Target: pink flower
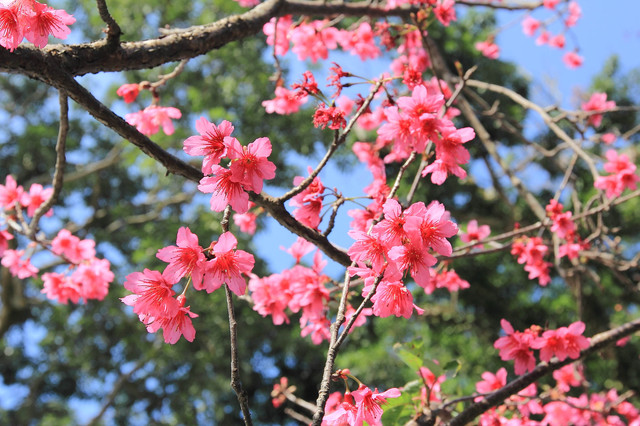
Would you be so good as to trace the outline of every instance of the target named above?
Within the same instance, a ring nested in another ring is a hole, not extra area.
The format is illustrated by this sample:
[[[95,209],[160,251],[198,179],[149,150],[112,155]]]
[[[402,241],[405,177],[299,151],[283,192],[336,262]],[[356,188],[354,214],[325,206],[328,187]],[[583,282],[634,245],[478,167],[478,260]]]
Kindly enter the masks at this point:
[[[293,256],[297,264],[301,263],[300,262],[302,257],[311,252],[315,247],[315,245],[301,237],[298,237],[295,241],[290,248],[286,249],[286,252]],[[285,249],[282,246],[281,249]]]
[[[139,84],[131,83],[133,84],[124,84],[118,88],[116,94],[124,98],[125,103],[130,103],[134,102],[138,95],[140,90]]]
[[[600,140],[606,145],[610,145],[614,143],[615,142],[617,138],[615,134],[613,133],[605,133],[600,136]]]
[[[370,25],[368,22],[363,22],[358,26],[357,30],[353,31],[343,30],[338,33],[338,41],[344,50],[349,51],[353,54],[360,56],[361,60],[373,59],[381,55],[381,50],[375,45],[374,34]]]
[[[239,227],[240,231],[246,233],[250,235],[254,235],[257,229],[256,221],[257,217],[255,213],[249,212],[243,214],[235,213],[233,217],[234,224]]]
[[[289,281],[286,279],[284,271],[283,274],[273,274],[267,277],[259,278],[252,274],[248,285],[252,300],[254,301],[253,309],[264,317],[271,315],[274,325],[278,325],[290,322],[285,310],[291,298],[291,293],[289,289]]]
[[[320,213],[322,209],[324,187],[319,177],[316,176],[310,185],[290,200],[290,205],[298,208],[293,211],[293,216],[299,221],[305,225],[315,229],[320,224]],[[293,183],[297,187],[305,178],[301,176],[295,176]],[[311,173],[312,169],[310,167],[307,172]]]
[[[457,19],[455,9],[455,0],[439,0],[436,7],[433,8],[433,11],[437,19],[445,26],[449,26],[451,21],[456,21]]]
[[[426,208],[422,202],[416,203],[409,207],[405,212],[406,220],[405,229],[412,238],[422,239],[423,244],[431,248],[440,254],[446,256],[450,256],[452,252],[452,247],[450,243],[446,238],[452,237],[458,233],[458,228],[456,224],[450,220],[450,213],[445,210],[444,205],[436,201],[432,201]]]
[[[411,293],[402,282],[398,281],[391,282],[383,280],[378,286],[376,292],[371,299],[373,306],[373,314],[383,318],[393,315],[399,317],[410,318],[415,308],[419,316],[425,312],[413,303],[413,297]]]
[[[321,318],[315,318],[311,319],[303,326],[303,318],[301,318],[301,336],[305,337],[310,334],[311,338],[313,344],[318,345],[325,340],[330,340],[330,330],[331,322],[327,318],[323,317]]]
[[[549,38],[548,44],[552,47],[555,47],[560,49],[564,48],[565,44],[565,39],[564,34],[559,34],[557,35]]]
[[[108,293],[108,289],[109,283],[113,281],[114,275],[110,268],[110,262],[105,259],[100,259],[94,258],[87,262],[83,262],[72,274],[71,279],[80,286],[80,295],[86,300],[92,299],[103,300]]]
[[[392,247],[388,252],[388,257],[395,262],[397,267],[402,271],[409,270],[411,275],[419,286],[424,288],[428,286],[430,278],[430,271],[429,267],[434,265],[438,262],[435,257],[428,253],[428,247],[422,245],[420,241],[410,240],[403,245]]]
[[[234,0],[242,7],[244,7],[249,8],[257,5],[261,3],[260,2],[259,0]]]
[[[0,230],[0,257],[2,256],[5,251],[8,247],[8,241],[14,239],[14,236],[10,233],[4,230]]]
[[[581,66],[583,62],[583,57],[582,57],[575,52],[567,52],[563,57],[563,61],[567,66],[568,67],[573,69],[577,68]]]
[[[490,59],[497,59],[500,53],[500,49],[491,39],[486,41],[482,41],[475,44],[475,48],[480,51],[482,55]]]
[[[434,288],[446,288],[449,292],[453,292],[471,287],[468,281],[464,280],[452,269],[444,270],[437,274],[432,268],[431,280],[432,279],[431,287],[430,291],[427,289],[425,289],[428,294],[432,292]]]
[[[575,26],[579,18],[581,17],[582,11],[579,5],[576,1],[570,1],[568,8],[569,12],[569,16],[565,20],[565,26],[570,27]]]
[[[42,275],[42,277],[44,284],[44,288],[40,291],[52,300],[56,300],[58,303],[67,304],[70,299],[73,303],[78,303],[81,296],[80,291],[81,291],[80,286],[69,277],[58,273],[46,273]]]
[[[199,285],[202,281],[203,271],[203,265],[206,260],[203,253],[203,249],[198,243],[198,239],[197,235],[193,234],[188,227],[180,227],[177,234],[176,246],[169,246],[158,250],[156,257],[161,260],[170,263],[162,274],[172,283],[176,283],[183,277],[191,275],[195,285]]]
[[[12,275],[21,279],[37,276],[38,269],[30,263],[30,258],[22,259],[25,250],[15,250],[9,249],[3,251],[2,259],[0,263],[7,268]]]
[[[181,118],[181,113],[177,108],[171,107],[163,107],[152,105],[144,109],[135,113],[130,113],[125,116],[125,120],[131,125],[136,127],[138,131],[146,135],[152,135],[158,132],[161,125],[165,134],[170,135],[174,133],[174,127],[171,118],[177,119]]]
[[[484,380],[476,383],[476,388],[477,392],[483,394],[487,394],[506,386],[507,372],[505,368],[500,368],[495,375],[489,372],[484,372],[481,376]]]
[[[567,358],[575,359],[579,357],[580,351],[589,347],[589,340],[581,334],[585,331],[585,324],[580,321],[572,323],[569,327],[561,327],[556,330],[548,330],[543,333],[542,337],[538,337],[532,342],[531,347],[535,349],[540,349],[540,359],[544,361],[549,361],[555,355],[561,362]]]
[[[553,378],[556,380],[558,389],[562,392],[568,392],[571,387],[576,387],[581,385],[582,381],[582,373],[576,370],[576,364],[569,364],[553,372]]]
[[[528,15],[528,16],[523,19],[522,24],[523,33],[528,36],[533,36],[535,33],[540,27],[540,21]]]
[[[146,269],[142,272],[135,272],[128,275],[124,284],[125,288],[134,293],[119,299],[125,304],[134,307],[134,313],[138,314],[141,321],[145,324],[149,324],[158,318],[169,317],[175,316],[178,312],[179,305],[172,296],[176,293],[172,290],[172,286],[175,281],[168,281],[166,276],[157,271]]]
[[[191,136],[185,140],[183,150],[188,154],[192,156],[197,156],[201,155],[205,156],[202,167],[203,174],[212,174],[212,165],[218,165],[220,161],[227,153],[227,147],[224,143],[224,138],[230,136],[235,127],[229,122],[224,119],[218,126],[208,121],[205,117],[201,117],[196,123],[196,129],[201,136]]]
[[[212,197],[210,201],[211,210],[217,212],[223,211],[229,203],[235,211],[239,213],[247,213],[249,206],[249,200],[248,193],[245,191],[240,183],[233,181],[231,171],[217,165],[213,165],[211,171],[214,176],[210,177],[203,177],[200,181],[198,188],[202,193],[211,193]]]
[[[57,10],[33,0],[29,5],[33,8],[31,13],[27,15],[27,26],[24,32],[24,36],[37,47],[42,48],[47,44],[49,34],[59,39],[65,39],[72,31],[67,27],[76,21],[74,17],[63,10]]]
[[[545,8],[551,9],[555,9],[555,8],[560,1],[561,0],[543,0],[543,4]]]
[[[460,233],[460,238],[462,242],[469,243],[475,241],[480,241],[489,236],[491,231],[489,225],[483,225],[478,227],[478,221],[474,219],[468,222],[467,228],[467,232]],[[478,244],[477,247],[483,247],[483,244]]]
[[[53,253],[64,257],[71,263],[78,264],[85,260],[92,259],[95,255],[95,241],[91,240],[81,240],[66,229],[61,229],[51,243]]]
[[[315,127],[320,127],[323,129],[328,126],[329,129],[337,130],[346,127],[346,121],[344,117],[344,111],[336,107],[326,107],[324,103],[320,103],[315,112],[313,118],[313,123]]]
[[[271,18],[271,20],[263,26],[263,31],[266,36],[267,34],[267,44],[271,46],[275,46],[275,54],[281,56],[285,55],[289,48],[289,43],[288,34],[289,30],[292,25],[292,19],[291,15],[287,15],[277,18]]]
[[[39,206],[50,198],[53,193],[53,188],[43,189],[42,185],[38,184],[32,184],[30,188],[28,193],[26,192],[23,193],[20,201],[23,207],[27,207],[27,215],[32,218]],[[53,210],[51,208],[46,214],[46,216],[50,216],[53,214]]]
[[[365,421],[372,426],[381,426],[382,424],[380,420],[384,411],[381,406],[385,404],[387,398],[396,398],[401,396],[400,390],[396,388],[392,388],[379,394],[377,388],[373,391],[364,385],[360,385],[358,389],[352,393],[357,409],[355,424],[361,424]]]
[[[199,290],[204,289],[209,293],[213,292],[223,284],[226,283],[231,291],[240,296],[245,295],[246,283],[242,275],[250,273],[254,265],[255,261],[253,255],[241,250],[235,250],[237,246],[237,239],[229,232],[225,232],[220,237],[216,244],[212,246],[211,253],[214,258],[206,263],[206,267],[205,276],[201,286],[194,281],[194,288]]]
[[[270,140],[265,137],[259,138],[245,147],[241,146],[237,139],[230,137],[225,137],[225,143],[228,148],[227,156],[232,160],[230,167],[232,181],[241,183],[245,189],[258,193],[262,191],[264,179],[274,179],[276,166],[266,158],[272,153],[272,148]]]
[[[375,273],[382,273],[386,261],[385,257],[387,253],[387,248],[376,231],[369,234],[359,231],[352,230],[348,232],[350,237],[357,241],[349,248],[348,253],[352,260],[358,262],[370,262]]]
[[[336,49],[339,30],[331,26],[326,26],[327,21],[313,21],[310,23],[303,23],[292,29],[289,34],[291,40],[293,44],[292,51],[297,54],[300,61],[303,61],[308,58],[314,63],[321,59],[327,59],[329,50]]]
[[[18,186],[16,181],[11,175],[7,175],[5,179],[5,185],[0,185],[0,206],[6,210],[11,210],[19,203],[23,196],[24,191],[22,186]]]
[[[278,85],[275,90],[276,97],[271,100],[266,100],[262,102],[262,105],[265,109],[267,113],[274,113],[284,115],[292,114],[298,112],[300,108],[307,100],[307,95],[299,96],[296,91],[291,91]]]
[[[24,37],[24,23],[25,15],[19,2],[15,1],[6,5],[4,4],[0,4],[0,45],[1,45],[12,52],[20,44]]]
[[[500,338],[494,343],[494,347],[500,350],[500,356],[503,361],[515,359],[515,375],[521,375],[528,371],[532,371],[535,367],[536,363],[531,347],[532,342],[538,336],[533,332],[527,330],[524,332],[515,331],[511,325],[507,320],[502,319],[501,324],[502,328],[505,332],[506,336]]]
[[[583,111],[587,112],[596,111],[602,111],[612,109],[616,107],[616,101],[607,101],[607,93],[593,93],[590,98],[587,102],[583,103],[581,107]],[[593,114],[588,116],[588,123],[596,128],[600,126],[603,116],[602,114]]]
[[[175,315],[162,317],[158,318],[147,326],[147,330],[151,333],[154,333],[161,328],[163,329],[163,336],[165,343],[174,344],[179,340],[180,336],[184,336],[187,341],[192,342],[195,337],[195,330],[190,319],[193,318],[198,317],[198,315],[190,311],[190,306],[184,307],[185,301],[185,297],[181,295],[176,299],[179,307]]]

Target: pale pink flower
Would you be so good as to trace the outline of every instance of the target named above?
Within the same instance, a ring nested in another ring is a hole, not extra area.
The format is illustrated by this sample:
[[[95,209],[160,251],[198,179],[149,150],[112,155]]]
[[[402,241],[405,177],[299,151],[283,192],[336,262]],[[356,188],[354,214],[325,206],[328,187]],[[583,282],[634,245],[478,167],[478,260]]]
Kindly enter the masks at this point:
[[[248,285],[250,294],[253,301],[253,310],[257,312],[264,317],[270,314],[274,325],[279,325],[285,323],[289,324],[289,319],[285,312],[291,296],[289,289],[289,281],[284,277],[285,273],[281,274],[273,274],[267,277],[259,278],[252,274]]]
[[[476,392],[483,394],[487,394],[499,389],[506,385],[507,376],[507,372],[505,368],[501,368],[494,374],[487,371],[481,374],[483,381],[477,382],[476,385]]]
[[[288,253],[294,257],[296,264],[300,263],[302,257],[311,252],[315,247],[315,245],[301,237],[298,237],[295,242],[291,246],[291,247],[285,250]],[[281,249],[285,249],[282,246]]]
[[[576,387],[581,385],[583,376],[581,371],[576,369],[577,364],[569,364],[553,372],[553,377],[556,381],[556,385],[558,389],[562,392],[568,392],[571,387]]]
[[[246,233],[250,235],[254,235],[257,229],[257,224],[256,222],[257,218],[257,214],[250,212],[241,214],[239,213],[234,213],[233,218],[234,224],[239,227],[240,231]]]
[[[579,5],[576,1],[571,1],[568,6],[569,16],[565,20],[565,24],[567,27],[571,27],[575,26],[582,14],[582,11]]]
[[[455,0],[439,0],[436,7],[433,8],[433,12],[438,20],[445,26],[449,26],[451,21],[456,21],[457,19],[455,9]]]
[[[452,252],[452,248],[451,244],[446,238],[452,237],[458,233],[458,228],[456,224],[450,220],[450,213],[446,211],[444,205],[436,201],[432,201],[426,208],[422,202],[415,203],[405,211],[406,220],[405,229],[412,238],[422,239],[423,244],[431,248],[440,254],[446,256],[450,256]]]
[[[550,37],[548,41],[549,46],[561,49],[564,48],[565,44],[565,39],[564,34],[558,34],[558,35]]]
[[[600,140],[606,145],[610,145],[614,143],[615,142],[617,138],[615,134],[608,132],[610,133],[605,133],[600,136]]]
[[[454,292],[471,287],[468,281],[464,280],[452,269],[444,270],[437,274],[432,268],[431,273],[432,285],[436,288],[446,288],[450,292]],[[433,290],[429,291],[425,289],[429,295]]]
[[[554,9],[560,1],[561,0],[543,0],[543,4],[545,8],[552,9]]]
[[[583,62],[583,57],[582,57],[575,52],[571,51],[573,52],[567,52],[563,57],[563,61],[566,65],[568,67],[573,69],[577,68],[581,66]]]
[[[108,293],[108,287],[115,277],[113,273],[110,269],[110,262],[105,259],[92,258],[89,262],[82,262],[73,273],[71,278],[76,284],[80,286],[80,295],[86,300],[90,299],[103,300]]]
[[[478,221],[474,219],[468,222],[467,231],[460,234],[460,238],[462,242],[469,243],[475,241],[480,241],[490,235],[491,231],[489,225],[483,225],[478,227]],[[484,247],[483,244],[478,244],[477,247]]]
[[[17,185],[16,181],[11,175],[7,175],[5,179],[5,185],[0,185],[0,206],[6,210],[11,210],[19,203],[23,196],[24,190],[22,186]]]
[[[327,318],[323,317],[321,318],[317,318],[309,319],[305,326],[302,323],[303,319],[301,317],[301,336],[306,337],[307,335],[311,335],[311,339],[313,344],[317,345],[321,344],[325,340],[330,340],[330,330],[331,322]]]
[[[27,208],[27,215],[32,218],[39,206],[50,198],[53,193],[53,188],[49,188],[43,189],[42,185],[38,184],[32,184],[30,188],[28,193],[26,192],[22,193],[21,202],[22,206]],[[44,215],[49,216],[53,216],[53,210],[49,208],[49,211]]]
[[[533,36],[538,29],[539,29],[541,24],[540,21],[528,15],[523,19],[522,24],[523,33],[528,36]]]
[[[373,59],[381,55],[381,50],[375,45],[374,34],[370,25],[368,22],[362,22],[355,31],[342,30],[338,34],[338,41],[343,49],[359,56],[363,61],[367,59]]]
[[[152,105],[143,110],[125,115],[125,120],[131,125],[136,127],[139,132],[146,135],[152,135],[158,132],[161,125],[165,134],[170,135],[174,133],[174,127],[171,119],[177,119],[181,118],[181,113],[177,108],[171,107],[163,107]]]
[[[370,262],[374,271],[377,273],[382,273],[386,261],[385,257],[388,250],[384,243],[382,242],[378,233],[376,231],[369,234],[359,231],[352,230],[348,232],[350,237],[357,241],[349,248],[348,253],[352,260],[358,262]]]
[[[237,244],[237,239],[230,232],[226,232],[219,236],[219,239],[211,249],[211,253],[214,258],[206,263],[206,267],[205,276],[201,286],[194,284],[194,288],[199,290],[204,289],[210,293],[226,283],[231,291],[240,296],[244,295],[246,290],[246,282],[242,274],[250,274],[255,262],[254,256],[242,250],[236,250]]]
[[[278,18],[271,18],[271,20],[263,26],[263,31],[266,36],[267,34],[267,44],[271,46],[275,46],[275,51],[276,55],[282,56],[286,54],[289,49],[289,43],[288,34],[289,30],[292,25],[292,15],[286,15]]]
[[[191,136],[185,140],[183,150],[188,154],[192,156],[197,156],[201,155],[205,156],[202,167],[203,174],[212,174],[212,165],[218,165],[220,161],[227,153],[227,147],[224,143],[224,138],[230,136],[235,127],[228,121],[224,120],[218,126],[208,121],[205,117],[201,117],[196,123],[196,129],[200,135]]]
[[[13,276],[23,279],[37,276],[38,269],[30,263],[30,258],[22,259],[25,250],[16,250],[8,249],[3,252],[2,257],[1,264],[6,267]]]
[[[27,16],[27,25],[24,32],[24,36],[32,43],[41,49],[47,44],[49,34],[59,39],[65,39],[72,31],[67,27],[76,21],[74,17],[63,10],[57,10],[35,1],[29,3],[33,9]]]
[[[475,48],[480,51],[482,55],[490,59],[497,59],[500,54],[500,48],[491,40],[488,40],[475,43]]]
[[[53,253],[64,257],[71,263],[78,264],[85,260],[92,259],[95,255],[95,241],[87,239],[81,240],[77,237],[71,234],[71,232],[63,228],[58,232],[57,236],[53,239],[51,244]]]
[[[228,148],[227,155],[232,161],[230,165],[231,176],[231,180],[241,183],[245,189],[258,193],[262,191],[264,179],[273,179],[275,175],[276,166],[266,158],[272,153],[272,148],[270,140],[265,137],[259,138],[245,147],[241,146],[237,139],[230,137],[225,137],[225,143]]]
[[[206,260],[203,253],[203,249],[198,243],[198,237],[187,227],[180,227],[177,234],[176,246],[170,246],[159,249],[156,255],[157,258],[169,264],[162,274],[171,282],[176,283],[183,277],[191,275],[195,285],[201,284],[203,273],[203,265]]]
[[[321,59],[327,59],[329,50],[333,50],[337,48],[337,42],[339,30],[331,26],[326,26],[327,20],[319,21],[315,20],[310,23],[303,23],[292,29],[289,33],[289,37],[293,44],[292,51],[298,55],[299,60],[303,61],[308,58],[314,63]]]
[[[257,5],[260,4],[260,0],[234,0],[242,7],[244,7],[249,8]]]
[[[124,99],[125,103],[130,103],[134,102],[138,95],[140,90],[139,84],[131,83],[133,84],[124,84],[117,89],[116,94]]]
[[[69,277],[58,273],[46,273],[42,275],[44,287],[40,292],[44,294],[51,300],[55,300],[59,303],[68,304],[69,300],[74,303],[78,303],[81,296],[80,290],[81,292],[80,286]]]
[[[586,112],[599,111],[603,111],[615,108],[617,103],[614,101],[607,101],[607,93],[593,93],[588,101],[581,105],[582,110]],[[591,114],[587,120],[589,124],[596,128],[600,126],[603,116],[602,114]]]
[[[275,98],[271,100],[266,100],[262,102],[262,105],[265,109],[267,113],[274,113],[284,115],[292,114],[298,112],[301,106],[307,101],[308,97],[307,95],[298,96],[297,91],[291,91],[283,87],[279,86],[275,88]]]

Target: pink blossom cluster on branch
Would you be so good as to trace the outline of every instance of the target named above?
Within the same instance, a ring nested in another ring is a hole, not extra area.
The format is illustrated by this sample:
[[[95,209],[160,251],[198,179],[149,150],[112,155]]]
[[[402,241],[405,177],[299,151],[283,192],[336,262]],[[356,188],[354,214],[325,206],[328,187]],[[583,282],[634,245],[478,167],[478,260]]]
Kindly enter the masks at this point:
[[[96,258],[95,241],[88,239],[82,240],[66,229],[61,229],[52,241],[45,241],[39,237],[34,237],[27,250],[8,249],[8,241],[14,240],[14,235],[6,230],[0,230],[0,250],[1,264],[8,269],[11,274],[21,279],[32,277],[38,277],[39,269],[31,263],[31,258],[38,245],[63,259],[68,265],[64,272],[48,272],[41,275],[44,285],[42,291],[48,298],[64,304],[69,302],[78,303],[81,299],[85,301],[92,299],[103,300],[108,292],[108,288],[114,277],[108,260]],[[23,212],[26,210],[27,217],[33,218],[38,208],[52,196],[54,188],[44,188],[39,184],[32,184],[28,193],[19,185],[11,175],[7,175],[4,186],[0,184],[0,212],[5,221],[13,225],[10,229],[18,234],[31,235]],[[51,208],[45,215],[50,216],[54,214]]]

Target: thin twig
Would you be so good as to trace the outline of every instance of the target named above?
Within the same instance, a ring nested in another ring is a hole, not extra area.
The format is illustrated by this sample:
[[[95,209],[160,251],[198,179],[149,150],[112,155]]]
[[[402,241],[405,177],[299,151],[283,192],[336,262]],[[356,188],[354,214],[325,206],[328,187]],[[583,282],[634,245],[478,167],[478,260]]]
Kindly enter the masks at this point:
[[[96,0],[98,11],[101,18],[107,25],[107,37],[106,41],[107,45],[115,47],[119,44],[120,38],[121,33],[122,33],[121,29],[115,20],[111,15],[108,10],[105,0]]]
[[[30,238],[34,238],[37,231],[39,222],[42,216],[48,212],[57,201],[63,185],[64,177],[64,170],[66,163],[66,141],[69,128],[68,113],[68,102],[67,95],[62,89],[59,92],[60,117],[59,130],[56,145],[56,161],[53,179],[53,193],[47,200],[36,209],[28,230]]]

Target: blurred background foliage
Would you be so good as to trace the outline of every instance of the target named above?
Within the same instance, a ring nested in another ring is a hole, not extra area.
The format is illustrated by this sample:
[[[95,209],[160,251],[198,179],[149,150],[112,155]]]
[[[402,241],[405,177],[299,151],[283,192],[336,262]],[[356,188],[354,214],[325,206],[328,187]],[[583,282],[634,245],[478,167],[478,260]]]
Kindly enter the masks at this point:
[[[4,307],[11,315],[0,342],[1,424],[71,424],[90,421],[104,405],[106,412],[95,424],[238,424],[239,414],[236,398],[229,385],[229,335],[224,293],[192,294],[188,297],[193,311],[200,315],[194,323],[197,333],[194,343],[163,344],[161,336],[149,335],[128,306],[122,303],[124,277],[131,272],[163,267],[155,255],[157,249],[175,243],[177,228],[185,225],[198,235],[203,246],[220,234],[219,217],[208,210],[207,198],[198,195],[194,184],[166,174],[164,169],[72,105],[65,185],[54,220],[47,221],[50,233],[65,225],[81,236],[95,238],[99,253],[111,260],[116,278],[105,301],[69,306],[51,303],[40,294],[41,282],[20,282],[1,270]],[[507,251],[482,256],[457,259],[451,265],[472,287],[455,295],[438,289],[432,296],[416,291],[416,302],[427,314],[407,320],[393,318],[379,319],[354,332],[336,361],[336,368],[348,368],[370,387],[400,386],[418,377],[392,350],[395,343],[422,342],[418,354],[428,363],[458,361],[460,371],[442,387],[456,396],[472,393],[482,372],[504,367],[492,345],[498,336],[500,318],[508,318],[517,330],[536,324],[555,328],[578,320],[578,298],[559,277],[542,290]],[[287,116],[267,115],[260,102],[273,97],[273,66],[263,38],[252,37],[190,61],[184,72],[160,89],[161,105],[178,107],[183,113],[173,136],[157,135],[152,139],[171,152],[181,156],[182,140],[195,133],[194,121],[203,115],[215,123],[227,118],[236,126],[235,134],[245,145],[258,137],[269,136],[275,148],[271,159],[279,167],[275,185],[287,186],[302,168],[286,162],[292,152],[307,156],[333,135],[313,129],[310,112]],[[236,301],[242,377],[257,424],[282,424],[290,420],[271,405],[269,392],[280,376],[287,376],[298,396],[315,402],[325,351],[299,336],[296,316],[291,325],[273,326],[270,319],[261,318],[244,300]],[[49,183],[54,166],[58,116],[57,95],[49,86],[15,75],[0,75],[0,124],[0,170],[15,177],[20,184]],[[441,200],[460,225],[473,218],[492,227],[493,234],[513,229],[515,222],[531,223],[537,220],[514,192],[502,199],[490,185],[478,185],[472,174],[467,180],[449,179],[443,186],[421,185],[415,200]],[[125,41],[153,37],[166,25],[180,27],[202,24],[241,10],[234,1],[192,2],[110,0],[109,8],[123,29]],[[529,81],[518,75],[513,64],[483,59],[472,44],[496,24],[490,14],[468,13],[459,23],[445,30],[436,26],[430,32],[451,61],[459,61],[465,69],[478,64],[474,79],[500,83],[527,97]],[[627,277],[614,276],[605,266],[588,264],[600,282],[581,276],[582,319],[587,323],[587,336],[637,316],[638,286],[623,285],[625,279],[637,284],[639,271],[630,270]],[[626,347],[608,350],[585,361],[585,368],[592,392],[607,387],[640,391],[639,344],[633,340]],[[143,108],[151,101],[144,93],[133,105],[125,105],[115,95],[115,89],[124,82],[151,81],[173,69],[170,64],[159,69],[84,77],[79,80],[121,115]],[[637,72],[621,75],[614,57],[594,81],[593,90],[604,91],[621,106],[640,103],[640,77]],[[630,250],[638,250],[639,208],[637,200],[612,209],[605,218],[613,224],[624,224],[618,233]],[[68,2],[67,7],[78,18],[72,36],[88,40],[100,37],[103,25],[91,0]],[[508,155],[519,156],[522,141],[506,130],[500,119],[483,115],[483,123]],[[607,114],[603,125],[627,129],[639,121],[636,113]],[[524,123],[525,110],[501,97],[501,110],[511,123]],[[498,168],[479,142],[468,144],[474,162]],[[546,160],[537,164],[549,181],[557,180],[564,172],[554,161]],[[532,141],[548,147],[557,143],[552,134],[533,135]],[[250,238],[237,232],[241,248],[260,254]],[[542,184],[536,193],[543,204],[554,195]],[[259,259],[254,273],[262,276],[272,272]],[[490,106],[498,97],[484,92],[483,98]],[[592,196],[588,185],[579,197]],[[479,112],[486,108],[471,101]],[[388,176],[398,170],[390,165]]]

